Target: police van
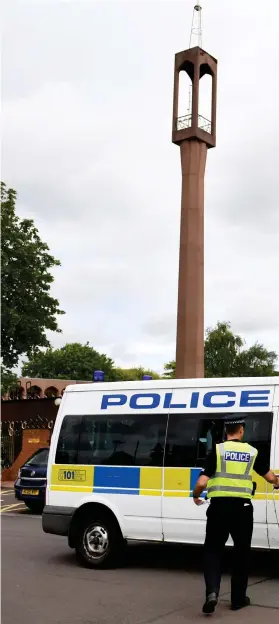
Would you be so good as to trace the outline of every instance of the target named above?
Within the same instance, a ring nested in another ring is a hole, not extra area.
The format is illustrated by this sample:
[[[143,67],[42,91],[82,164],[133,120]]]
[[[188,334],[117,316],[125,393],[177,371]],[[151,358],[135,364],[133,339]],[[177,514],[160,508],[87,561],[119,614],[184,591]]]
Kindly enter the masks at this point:
[[[68,537],[69,546],[75,549],[79,559],[86,565],[94,568],[109,566],[116,557],[127,540],[153,541],[200,544],[204,542],[207,502],[198,507],[193,503],[192,494],[195,483],[213,446],[224,439],[224,423],[228,416],[240,415],[246,420],[245,440],[257,448],[275,472],[279,475],[279,377],[257,378],[170,380],[79,384],[67,387],[60,405],[52,437],[48,466],[46,504],[43,515],[43,528],[45,532]],[[264,549],[279,549],[279,493],[261,477],[254,473],[256,488],[254,495],[254,524],[253,547]]]

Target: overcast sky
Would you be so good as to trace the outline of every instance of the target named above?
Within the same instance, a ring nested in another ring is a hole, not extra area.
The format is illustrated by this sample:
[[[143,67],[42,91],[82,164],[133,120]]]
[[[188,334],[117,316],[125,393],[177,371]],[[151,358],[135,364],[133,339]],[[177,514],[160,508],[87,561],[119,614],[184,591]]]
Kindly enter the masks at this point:
[[[66,313],[59,321],[64,334],[49,336],[54,347],[73,341],[89,342],[97,349],[107,353],[121,366],[144,365],[162,371],[164,363],[175,356],[175,346],[181,178],[179,148],[171,143],[172,99],[174,53],[188,47],[194,1],[111,1],[6,0],[4,11],[2,102],[3,122],[2,179],[18,191],[18,214],[33,217],[42,237],[63,266],[55,271],[53,291]],[[279,353],[279,181],[278,67],[279,59],[278,34],[279,3],[270,4],[262,0],[203,0],[203,47],[218,59],[217,148],[208,152],[205,191],[205,325],[212,326],[219,320],[231,320],[233,329],[245,338],[248,345],[257,340]]]

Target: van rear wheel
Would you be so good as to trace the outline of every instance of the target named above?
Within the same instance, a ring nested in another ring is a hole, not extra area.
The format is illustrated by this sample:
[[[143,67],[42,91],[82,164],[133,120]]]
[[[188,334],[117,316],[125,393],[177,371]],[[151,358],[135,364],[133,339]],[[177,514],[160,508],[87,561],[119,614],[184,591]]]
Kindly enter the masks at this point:
[[[118,526],[109,518],[102,517],[94,519],[86,517],[79,527],[77,534],[76,549],[77,558],[84,566],[92,568],[105,568],[110,567],[116,563],[117,559],[120,555],[124,542]]]

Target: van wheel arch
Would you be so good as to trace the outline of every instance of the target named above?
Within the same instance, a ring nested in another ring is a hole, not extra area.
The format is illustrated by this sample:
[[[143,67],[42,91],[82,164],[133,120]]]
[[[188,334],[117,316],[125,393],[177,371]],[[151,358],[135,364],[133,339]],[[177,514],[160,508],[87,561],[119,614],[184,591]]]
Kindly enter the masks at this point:
[[[118,520],[113,512],[110,508],[103,504],[99,503],[90,502],[86,503],[77,509],[74,514],[71,521],[69,530],[68,541],[70,548],[75,548],[77,543],[77,539],[79,527],[83,524],[84,520],[88,517],[88,518],[101,517],[106,519],[115,526],[115,528],[119,533],[119,537],[123,540],[123,535]]]

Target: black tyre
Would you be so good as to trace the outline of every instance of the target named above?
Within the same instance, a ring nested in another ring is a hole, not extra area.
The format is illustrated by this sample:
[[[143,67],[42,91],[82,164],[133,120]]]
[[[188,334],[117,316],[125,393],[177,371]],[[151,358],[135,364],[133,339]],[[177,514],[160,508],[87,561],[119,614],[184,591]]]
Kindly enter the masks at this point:
[[[76,552],[78,560],[85,566],[91,568],[107,568],[115,565],[120,555],[124,545],[124,541],[116,521],[110,518],[105,517],[94,518],[87,517],[82,521],[78,529],[76,544]]]
[[[33,513],[40,514],[42,514],[44,508],[44,504],[39,502],[26,502],[25,500],[25,504],[28,509]]]

